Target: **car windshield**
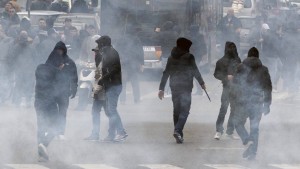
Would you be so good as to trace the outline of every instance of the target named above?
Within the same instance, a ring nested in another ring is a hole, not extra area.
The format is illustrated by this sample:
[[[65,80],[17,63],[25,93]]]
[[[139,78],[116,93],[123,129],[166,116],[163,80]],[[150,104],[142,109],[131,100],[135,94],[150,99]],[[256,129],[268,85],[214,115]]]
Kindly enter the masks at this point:
[[[223,7],[233,7],[233,3],[236,1],[230,0],[224,0],[223,3]],[[245,0],[242,2],[244,6],[244,8],[251,8],[252,6],[252,0]]]
[[[251,18],[240,18],[241,24],[242,22],[242,27],[245,29],[250,29],[254,27],[255,25],[255,19]]]

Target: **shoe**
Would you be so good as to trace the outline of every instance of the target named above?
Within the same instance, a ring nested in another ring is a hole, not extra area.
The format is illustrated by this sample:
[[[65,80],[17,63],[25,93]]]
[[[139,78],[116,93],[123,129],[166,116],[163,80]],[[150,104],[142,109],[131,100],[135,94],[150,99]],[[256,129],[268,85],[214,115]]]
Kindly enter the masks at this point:
[[[99,141],[99,135],[95,135],[93,134],[88,137],[83,140],[87,141]]]
[[[181,135],[177,132],[173,132],[175,133],[173,135],[176,140],[177,144],[182,144],[184,140]]]
[[[119,134],[114,138],[114,142],[121,142],[125,141],[128,136],[129,135],[125,132],[124,134]]]
[[[49,161],[49,158],[47,149],[43,144],[39,144],[38,146],[38,150],[39,160],[37,161],[41,162],[45,162]]]
[[[244,146],[248,146],[248,147],[243,154],[243,158],[247,158],[251,156],[251,154],[253,154],[251,151],[252,148],[254,143],[252,142],[254,141],[250,141]]]
[[[253,153],[249,155],[247,159],[249,161],[254,161],[256,158],[256,154]]]
[[[114,137],[108,136],[102,140],[101,141],[101,142],[108,143],[114,142]]]
[[[67,138],[63,135],[58,135],[57,139],[61,141],[65,141],[66,139]]]
[[[232,140],[240,140],[240,138],[235,136],[232,134],[231,135],[227,134],[226,133],[225,137]]]
[[[222,135],[222,133],[221,132],[217,132],[214,137],[214,139],[219,140],[221,139]]]

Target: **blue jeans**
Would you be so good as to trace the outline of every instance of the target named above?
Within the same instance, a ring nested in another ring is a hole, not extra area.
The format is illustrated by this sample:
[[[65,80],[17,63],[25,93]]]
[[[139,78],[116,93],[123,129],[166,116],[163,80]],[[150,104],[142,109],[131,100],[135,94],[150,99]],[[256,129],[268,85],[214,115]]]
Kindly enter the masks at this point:
[[[123,125],[119,114],[117,110],[117,107],[120,94],[122,90],[122,85],[117,85],[119,86],[113,86],[107,89],[106,90],[106,101],[107,111],[107,115],[109,119],[109,128],[108,133],[109,131],[109,137],[114,138],[116,134],[124,134],[125,132],[125,128],[124,130]]]

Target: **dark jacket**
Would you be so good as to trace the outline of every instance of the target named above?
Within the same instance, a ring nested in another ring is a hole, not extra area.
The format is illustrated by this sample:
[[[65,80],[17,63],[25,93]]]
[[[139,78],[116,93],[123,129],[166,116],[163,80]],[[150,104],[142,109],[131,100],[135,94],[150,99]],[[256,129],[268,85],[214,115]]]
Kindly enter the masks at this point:
[[[121,69],[121,65],[120,58],[118,52],[110,45],[106,45],[108,46],[105,46],[100,49],[100,53],[102,56],[102,70],[103,76],[101,80],[99,80],[98,85],[104,86],[105,88],[106,89],[107,89],[113,86],[121,85],[122,83]]]
[[[78,85],[78,79],[77,68],[75,63],[72,59],[68,57],[67,53],[67,49],[64,43],[62,42],[58,42],[55,47],[52,53],[51,54],[55,53],[56,48],[57,49],[61,49],[64,50],[63,59],[64,67],[57,76],[56,81],[57,79],[57,95],[59,96],[64,95],[64,96],[72,94],[76,94]]]
[[[192,92],[193,84],[193,78],[195,77],[199,83],[203,86],[204,82],[195,62],[195,60],[194,56],[187,51],[181,49],[177,47],[174,47],[172,51],[167,63],[166,68],[163,74],[159,88],[159,90],[165,91],[164,90],[165,86],[168,79],[170,76],[170,84],[171,90],[177,92],[177,91],[181,91]]]
[[[230,95],[231,100],[235,103],[241,105],[248,106],[260,104],[266,107],[270,107],[272,100],[272,85],[269,73],[268,68],[262,65],[262,63],[259,58],[255,57],[249,57],[244,60],[242,64],[239,65],[237,72],[234,78],[231,90]]]
[[[87,4],[85,0],[75,0],[75,2],[74,2],[70,11],[70,13],[89,13],[89,9]]]
[[[235,54],[229,54],[227,50],[229,46],[233,44],[232,42],[227,42],[225,46],[225,54],[222,58],[217,61],[215,70],[214,75],[215,78],[223,82],[223,86],[227,86],[228,84],[227,76],[230,75],[234,75],[238,66],[241,62],[241,60],[238,55],[237,50],[233,53]]]

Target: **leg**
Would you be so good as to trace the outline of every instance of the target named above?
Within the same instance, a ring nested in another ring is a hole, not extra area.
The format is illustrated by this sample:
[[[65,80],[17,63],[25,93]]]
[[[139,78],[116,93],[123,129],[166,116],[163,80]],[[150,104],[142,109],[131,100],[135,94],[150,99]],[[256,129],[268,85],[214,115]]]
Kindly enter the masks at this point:
[[[179,93],[173,92],[172,91],[172,95],[173,109],[173,115],[174,129],[176,125],[178,123],[180,111],[180,97]]]
[[[133,73],[131,78],[130,80],[132,87],[133,91],[134,101],[135,103],[139,103],[140,101],[140,87],[138,77],[138,73]]]
[[[94,136],[98,136],[99,138],[100,128],[100,113],[103,106],[103,101],[96,99],[95,98],[93,103],[92,110],[92,118],[93,124],[92,135]]]
[[[236,130],[242,141],[245,146],[248,143],[249,135],[245,127],[246,122],[248,117],[247,114],[248,113],[247,110],[245,111],[243,106],[239,105],[234,105],[236,106],[232,106],[232,110],[234,115],[234,120],[233,120]]]
[[[117,131],[118,134],[122,134],[126,133],[122,123],[121,119],[117,110],[117,107],[119,96],[122,90],[122,86],[121,85],[119,86],[114,86],[106,90],[106,98],[107,114],[109,118],[109,137],[110,137],[114,138]]]
[[[190,112],[191,102],[191,93],[189,92],[183,92],[185,93],[181,93],[179,97],[180,106],[179,113],[178,122],[176,123],[175,130],[176,131],[183,137],[183,130],[185,125]]]
[[[227,125],[227,129],[226,134],[231,135],[233,134],[234,130],[234,111],[232,109],[231,107],[231,109],[230,114]],[[231,105],[229,106],[233,107]]]
[[[223,90],[221,98],[221,106],[218,117],[216,124],[217,132],[223,133],[224,130],[223,125],[226,113],[227,113],[227,111],[229,104],[229,88],[227,87],[223,87]]]
[[[252,141],[253,141],[253,146],[251,150],[251,154],[256,155],[258,146],[259,134],[259,126],[261,119],[262,115],[261,113],[261,109],[258,107],[256,107],[254,111],[256,111],[257,112],[252,112],[250,116],[250,133],[249,140]]]
[[[57,118],[58,126],[57,124],[58,129],[57,134],[60,135],[64,135],[65,133],[66,123],[66,119],[67,111],[69,104],[69,97],[67,96],[58,96],[56,102],[57,100],[58,109],[59,113],[58,114],[58,120]]]

